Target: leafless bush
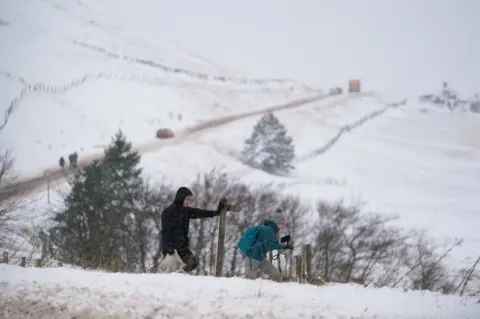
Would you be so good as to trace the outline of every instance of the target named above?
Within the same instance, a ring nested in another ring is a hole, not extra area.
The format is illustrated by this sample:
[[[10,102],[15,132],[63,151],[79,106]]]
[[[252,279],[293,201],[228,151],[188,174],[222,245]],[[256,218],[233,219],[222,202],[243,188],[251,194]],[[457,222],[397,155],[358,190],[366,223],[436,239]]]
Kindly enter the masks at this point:
[[[195,204],[199,207],[214,209],[219,200],[224,197],[239,208],[239,212],[227,212],[227,224],[225,240],[225,254],[224,265],[227,275],[237,275],[241,269],[241,255],[237,247],[237,243],[243,231],[248,227],[260,223],[280,209],[284,212],[291,232],[301,233],[303,224],[300,219],[305,211],[298,198],[279,195],[272,186],[253,187],[242,183],[217,170],[213,170],[203,175],[198,175],[196,180],[191,186],[195,199]],[[207,272],[212,273],[214,268],[217,233],[217,219],[201,219],[192,221],[190,234],[192,241],[193,250],[200,260],[200,265],[197,269],[197,273]]]
[[[397,218],[370,213],[361,213],[361,206],[347,206],[340,202],[332,204],[318,202],[316,208],[319,220],[312,228],[304,218],[308,210],[297,197],[282,194],[272,185],[257,187],[247,185],[218,170],[213,170],[205,174],[199,174],[189,187],[194,194],[195,206],[208,209],[215,209],[219,200],[224,197],[239,208],[239,212],[228,212],[225,241],[224,272],[227,276],[238,275],[242,269],[242,256],[237,247],[237,243],[243,231],[248,227],[261,223],[267,218],[280,211],[287,224],[289,232],[297,243],[307,243],[313,241],[313,272],[325,280],[332,282],[354,282],[366,285],[372,284],[376,286],[401,286],[407,289],[424,289],[451,293],[462,290],[474,276],[476,264],[472,266],[472,272],[465,271],[460,278],[445,267],[444,260],[458,242],[440,254],[438,248],[430,244],[424,235],[413,236],[411,232],[407,232],[390,224]],[[155,186],[145,183],[142,192],[143,196],[130,215],[126,235],[122,240],[116,242],[121,252],[114,268],[118,271],[134,271],[147,272],[151,264],[153,269],[157,269],[161,254],[161,245],[159,236],[161,229],[161,213],[165,207],[172,203],[177,186],[173,187],[166,183]],[[192,220],[190,227],[190,246],[199,259],[197,274],[212,273],[214,268],[217,239],[217,218]],[[293,267],[290,259],[286,264],[281,265],[284,274],[289,275]]]
[[[9,264],[21,265],[21,258],[25,258],[25,264],[28,266],[47,267],[54,263],[53,259],[49,258],[49,255],[43,253],[43,249],[49,247],[43,246],[42,237],[37,235],[39,233],[33,228],[29,229],[25,228],[14,234],[17,236],[10,236],[8,241],[6,241],[3,247],[4,251],[8,253]]]
[[[458,285],[455,290],[455,294],[457,292],[462,296],[466,290],[468,285],[470,281],[479,281],[480,279],[480,275],[478,271],[476,271],[476,268],[480,261],[480,256],[479,256],[470,268],[466,269],[463,273],[462,279]],[[478,291],[474,292],[480,296],[480,288]]]
[[[2,149],[0,152],[0,247],[6,245],[8,241],[15,229],[13,225],[16,219],[13,213],[23,208],[24,206],[23,193],[18,189],[11,190],[12,184],[17,178],[14,172],[14,159],[10,150],[6,149]]]
[[[320,202],[316,205],[319,219],[313,230],[315,235],[314,248],[314,271],[325,280],[337,282],[354,282],[365,285],[386,286],[394,287],[401,285],[406,289],[439,291],[445,293],[453,293],[456,289],[460,277],[445,266],[444,260],[455,247],[462,242],[458,241],[439,254],[439,247],[430,244],[423,233],[415,236],[411,233],[390,225],[396,218],[381,216],[377,214],[362,214],[359,206],[345,206],[340,202],[333,204]]]
[[[402,243],[404,239],[399,230],[386,224],[395,219],[374,214],[362,215],[358,206],[346,207],[341,202],[331,205],[319,201],[317,208],[319,219],[318,223],[313,231],[316,235],[315,244],[315,269],[324,280],[339,282],[348,282],[353,281],[364,284],[371,280],[374,272],[380,263],[386,262]]]
[[[404,247],[404,255],[402,259],[402,269],[406,269],[406,272],[398,278],[392,286],[394,287],[402,282],[404,288],[415,290],[423,290],[440,291],[444,293],[454,293],[456,285],[454,281],[458,280],[458,275],[449,270],[445,265],[444,260],[455,247],[461,244],[461,240],[457,241],[449,247],[448,246],[442,254],[438,252],[439,248],[429,242],[424,233],[421,233],[415,237],[413,243],[406,243]]]

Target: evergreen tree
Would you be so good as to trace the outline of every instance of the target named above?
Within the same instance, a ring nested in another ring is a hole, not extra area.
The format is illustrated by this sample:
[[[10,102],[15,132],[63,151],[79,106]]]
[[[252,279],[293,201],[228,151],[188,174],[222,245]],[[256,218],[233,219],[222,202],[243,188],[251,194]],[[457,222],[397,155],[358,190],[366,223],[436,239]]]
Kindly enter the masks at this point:
[[[258,121],[254,127],[251,136],[246,140],[242,155],[245,161],[250,165],[264,170],[270,173],[289,173],[294,167],[292,163],[295,157],[295,150],[292,138],[287,135],[287,130],[272,113],[267,113]]]
[[[111,204],[118,204],[128,210],[133,210],[134,204],[141,196],[141,192],[143,181],[141,177],[142,169],[138,167],[141,159],[139,153],[133,150],[131,142],[128,142],[120,129],[113,138],[111,145],[106,148],[104,154],[103,165],[107,172],[106,176],[110,179],[109,184],[110,189],[119,201]]]
[[[133,271],[138,265],[138,250],[140,243],[138,240],[139,232],[144,233],[144,218],[143,213],[140,208],[140,202],[142,198],[143,185],[143,181],[141,177],[142,169],[138,167],[140,163],[141,158],[138,152],[134,151],[131,142],[128,142],[122,131],[118,131],[113,138],[110,146],[106,149],[103,164],[108,173],[105,175],[110,178],[109,183],[109,190],[115,199],[112,205],[122,226],[117,231],[115,237],[118,242],[117,245],[122,248],[123,261],[128,270]]]
[[[100,161],[94,161],[94,162],[78,171],[69,183],[71,190],[64,199],[64,203],[65,209],[56,213],[53,219],[55,226],[49,230],[51,241],[58,249],[57,251],[60,258],[66,262],[80,266],[96,268],[101,267],[111,259],[110,253],[112,249],[108,245],[109,230],[112,228],[108,221],[108,210],[112,199],[106,191],[107,187],[105,181],[103,169]]]
[[[141,177],[142,170],[138,167],[140,160],[139,154],[132,149],[131,145],[120,130],[113,138],[111,144],[105,150],[103,161],[95,161],[78,172],[70,182],[71,190],[64,200],[65,209],[57,213],[54,219],[55,225],[50,231],[52,240],[65,261],[78,265],[97,268],[106,268],[114,271],[123,270],[134,270],[138,265],[138,259],[137,244],[134,238],[138,237],[138,223],[135,217],[142,213],[139,202],[142,198],[143,181]]]

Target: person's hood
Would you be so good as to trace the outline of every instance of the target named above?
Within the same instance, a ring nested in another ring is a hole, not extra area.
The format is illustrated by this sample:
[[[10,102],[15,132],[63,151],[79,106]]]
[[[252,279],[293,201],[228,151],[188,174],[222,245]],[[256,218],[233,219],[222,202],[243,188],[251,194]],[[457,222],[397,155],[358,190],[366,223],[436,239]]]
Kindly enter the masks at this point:
[[[184,199],[188,196],[193,196],[193,193],[186,187],[180,187],[177,191],[174,199],[174,203],[179,205],[183,205]]]
[[[264,226],[270,227],[274,229],[274,230],[276,234],[279,230],[279,227],[278,226],[274,221],[270,220],[265,220],[264,222]]]

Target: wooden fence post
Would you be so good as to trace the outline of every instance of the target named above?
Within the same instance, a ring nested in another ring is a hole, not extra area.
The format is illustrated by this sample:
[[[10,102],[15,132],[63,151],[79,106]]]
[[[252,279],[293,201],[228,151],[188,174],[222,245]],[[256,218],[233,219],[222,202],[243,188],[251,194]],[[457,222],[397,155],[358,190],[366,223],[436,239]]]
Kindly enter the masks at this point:
[[[296,255],[295,257],[294,255],[295,267],[295,271],[296,279],[298,283],[301,283],[302,279],[302,272],[301,257],[300,255]]]
[[[226,212],[225,210],[219,215],[218,230],[217,247],[216,251],[215,270],[215,276],[217,277],[221,277],[222,275],[224,256],[224,249],[226,218]]]
[[[277,267],[280,272],[281,273],[282,273],[281,260],[281,256],[282,255],[278,254],[277,263]]]
[[[294,258],[293,251],[288,254],[288,258],[286,260],[285,268],[286,270],[288,266],[288,274],[290,278],[293,278],[294,270]],[[287,266],[287,262],[288,260],[288,264]]]
[[[4,251],[3,254],[3,263],[4,263],[8,264],[9,260],[8,251]]]
[[[36,267],[41,267],[41,264],[42,260],[40,259],[36,259],[35,264]]]
[[[26,267],[26,257],[21,257],[21,267]]]
[[[312,258],[311,250],[311,246],[310,244],[306,244],[302,246],[301,256],[302,254],[302,274],[304,275],[305,281],[306,282],[310,282],[311,280],[311,256]]]

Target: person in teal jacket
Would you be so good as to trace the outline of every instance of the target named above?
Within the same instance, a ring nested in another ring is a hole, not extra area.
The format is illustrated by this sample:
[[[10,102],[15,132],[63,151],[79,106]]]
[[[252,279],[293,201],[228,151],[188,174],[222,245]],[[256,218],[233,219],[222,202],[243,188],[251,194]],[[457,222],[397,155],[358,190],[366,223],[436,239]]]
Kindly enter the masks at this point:
[[[251,227],[244,231],[237,246],[245,257],[246,274],[245,277],[249,279],[256,279],[263,273],[273,280],[280,281],[284,278],[281,273],[266,257],[266,254],[270,251],[274,250],[293,249],[293,245],[289,244],[290,239],[289,235],[282,237],[279,243],[278,236],[280,229],[285,227],[285,223],[276,221],[272,219],[269,219],[264,221],[263,225]]]

